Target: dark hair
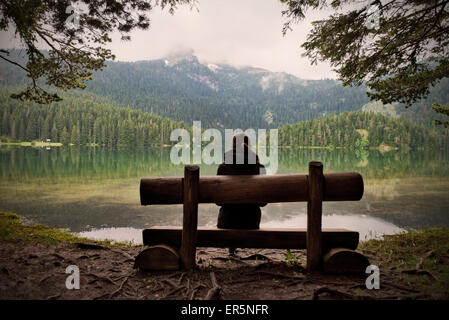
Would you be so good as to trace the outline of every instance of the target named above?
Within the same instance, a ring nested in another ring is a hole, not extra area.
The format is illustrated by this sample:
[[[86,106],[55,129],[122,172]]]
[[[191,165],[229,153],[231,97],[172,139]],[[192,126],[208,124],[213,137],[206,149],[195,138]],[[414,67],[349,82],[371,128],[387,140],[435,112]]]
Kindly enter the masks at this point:
[[[243,145],[244,143],[248,148],[250,144],[249,141],[249,136],[245,134],[247,133],[241,132],[239,132],[234,135],[232,139],[232,146],[234,150],[236,149],[237,139],[238,137],[240,142],[242,139],[241,137],[243,137]]]
[[[247,135],[243,132],[239,132],[233,136],[233,141],[232,139],[233,147],[233,156],[234,164],[236,161],[236,152],[239,151],[243,151],[244,155],[244,163],[247,164],[249,159],[249,154],[251,153],[255,155],[256,162],[259,166],[260,162],[259,158],[257,154],[257,153],[252,150],[249,145],[249,136]],[[238,137],[240,141],[242,136],[243,138],[243,143],[239,144],[244,148],[237,150],[237,139]]]

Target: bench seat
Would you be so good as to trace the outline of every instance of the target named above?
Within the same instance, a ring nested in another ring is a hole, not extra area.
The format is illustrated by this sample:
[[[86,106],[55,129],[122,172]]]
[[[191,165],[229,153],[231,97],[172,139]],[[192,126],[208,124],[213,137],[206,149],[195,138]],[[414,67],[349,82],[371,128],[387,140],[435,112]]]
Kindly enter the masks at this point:
[[[197,247],[212,247],[225,248],[229,247],[244,248],[294,249],[306,249],[306,228],[267,228],[246,230],[236,229],[222,229],[207,227],[199,227],[197,231]],[[151,246],[161,244],[166,244],[178,248],[181,246],[182,231],[182,226],[155,226],[148,229],[143,230],[143,241],[144,245]],[[359,232],[342,229],[332,229],[322,228],[322,242],[323,252],[333,248],[345,248],[353,250],[357,248],[359,240]]]

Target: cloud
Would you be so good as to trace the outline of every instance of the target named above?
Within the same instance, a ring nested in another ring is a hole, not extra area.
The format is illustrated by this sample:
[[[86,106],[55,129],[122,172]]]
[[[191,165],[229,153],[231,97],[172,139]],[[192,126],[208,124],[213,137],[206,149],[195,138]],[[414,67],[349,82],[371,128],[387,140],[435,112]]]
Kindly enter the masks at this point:
[[[122,41],[119,32],[111,34],[113,41],[109,46],[119,61],[151,60],[167,56],[176,52],[193,50],[201,62],[214,63],[226,63],[238,66],[250,66],[259,67],[274,71],[291,73],[301,78],[308,79],[337,78],[326,61],[313,66],[307,58],[301,56],[303,50],[300,46],[306,39],[307,34],[311,27],[311,22],[328,16],[330,12],[323,11],[317,12],[309,11],[305,20],[294,26],[294,29],[285,36],[282,35],[282,27],[286,19],[282,17],[281,12],[286,8],[277,0],[201,0],[197,6],[199,11],[188,6],[180,7],[176,10],[174,15],[169,14],[168,10],[161,10],[158,6],[150,14],[151,24],[148,31],[136,30],[131,33],[131,41]],[[11,30],[0,34],[0,48],[10,48],[20,46],[19,40],[14,39],[14,34]]]
[[[253,0],[237,1],[209,0],[198,3],[198,10],[180,6],[173,16],[169,14],[167,10],[162,11],[157,7],[151,14],[151,25],[149,30],[143,31],[136,31],[131,34],[132,39],[128,42],[121,41],[119,34],[113,34],[113,42],[110,46],[119,61],[151,60],[163,57],[177,51],[187,51],[192,49],[201,61],[215,63],[227,63],[240,66],[246,65],[265,68],[274,71],[281,71],[293,74],[301,78],[311,79],[332,78],[336,77],[327,63],[321,63],[316,66],[311,66],[309,60],[301,55],[303,51],[300,45],[306,38],[307,33],[311,27],[311,21],[328,16],[327,12],[311,13],[306,20],[295,26],[293,30],[284,37],[281,32],[283,24],[286,20],[281,16],[281,12],[284,8],[280,2],[275,0],[267,1]]]

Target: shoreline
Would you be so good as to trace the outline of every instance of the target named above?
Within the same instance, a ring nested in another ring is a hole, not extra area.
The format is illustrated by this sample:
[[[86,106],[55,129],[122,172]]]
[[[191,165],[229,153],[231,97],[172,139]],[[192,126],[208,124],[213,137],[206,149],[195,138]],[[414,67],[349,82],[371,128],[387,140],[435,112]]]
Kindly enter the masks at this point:
[[[277,300],[306,299],[449,299],[449,228],[434,228],[388,236],[381,240],[371,240],[360,243],[357,250],[367,256],[371,264],[379,266],[381,289],[368,291],[365,286],[366,275],[350,275],[308,274],[305,270],[305,250],[239,249],[236,256],[228,256],[226,249],[197,248],[197,268],[192,271],[155,272],[147,273],[133,269],[134,257],[145,247],[123,242],[100,241],[80,237],[46,226],[24,224],[20,215],[0,211],[0,299],[156,299],[203,300],[210,289],[210,273],[214,273],[223,289],[221,299],[260,299]],[[79,265],[81,276],[81,290],[67,290],[61,287],[67,276],[64,271],[67,265]],[[22,285],[26,277],[27,285]]]

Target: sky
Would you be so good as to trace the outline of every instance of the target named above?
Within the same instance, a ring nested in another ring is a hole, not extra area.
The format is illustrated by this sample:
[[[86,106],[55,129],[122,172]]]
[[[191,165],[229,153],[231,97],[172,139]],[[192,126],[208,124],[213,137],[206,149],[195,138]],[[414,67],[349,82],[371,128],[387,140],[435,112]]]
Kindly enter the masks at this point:
[[[325,17],[328,13],[322,12],[310,12],[306,20],[294,26],[292,31],[283,36],[281,31],[286,18],[280,14],[286,8],[277,0],[200,0],[195,10],[188,7],[180,7],[176,10],[174,15],[170,15],[167,10],[162,11],[158,8],[152,12],[150,17],[151,21],[150,29],[145,31],[136,31],[131,34],[132,40],[128,43],[121,41],[119,34],[113,35],[113,43],[110,47],[119,61],[148,60],[163,57],[178,50],[193,49],[194,53],[201,61],[221,63],[228,63],[232,65],[261,67],[273,71],[281,71],[293,74],[301,78],[311,79],[336,78],[335,74],[327,63],[322,63],[312,66],[307,58],[300,56],[304,51],[300,46],[306,39],[312,21]]]
[[[202,62],[215,63],[226,63],[237,66],[251,66],[264,68],[276,72],[286,72],[305,79],[337,78],[327,62],[322,62],[312,66],[308,58],[300,56],[304,51],[301,47],[311,27],[311,22],[326,17],[330,12],[308,12],[305,20],[293,26],[293,31],[288,32],[286,36],[282,36],[282,28],[287,19],[280,14],[286,8],[277,0],[199,0],[196,8],[192,9],[188,6],[180,6],[172,16],[167,9],[163,10],[156,8],[150,13],[151,24],[149,29],[144,31],[138,29],[130,33],[131,41],[121,41],[119,33],[112,33],[113,42],[108,46],[116,56],[116,61],[126,61],[149,60],[160,58],[176,52],[193,49],[194,53]],[[10,36],[1,35],[0,46],[8,48],[14,46],[14,42]]]

